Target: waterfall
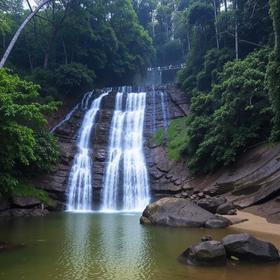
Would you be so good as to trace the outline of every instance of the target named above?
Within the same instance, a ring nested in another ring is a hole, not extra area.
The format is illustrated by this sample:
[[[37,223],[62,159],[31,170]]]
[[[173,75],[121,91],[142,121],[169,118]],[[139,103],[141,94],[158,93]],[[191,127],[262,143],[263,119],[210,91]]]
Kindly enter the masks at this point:
[[[102,94],[92,102],[91,106],[86,112],[79,132],[78,145],[77,143],[78,150],[75,157],[73,165],[70,172],[68,188],[68,198],[67,211],[92,211],[92,165],[90,149],[90,138],[93,127],[94,129],[96,117],[100,107],[101,102],[104,96],[108,95],[109,91]]]
[[[150,201],[149,192],[149,188],[147,171],[143,149],[143,132],[145,112],[146,102],[146,92],[141,92],[139,93],[129,93],[127,97],[126,106],[126,113],[124,137],[124,159],[123,163],[124,175],[124,202],[123,209],[127,210],[142,211]]]
[[[168,128],[169,116],[168,104],[168,100],[166,92],[160,92],[161,106],[163,121],[163,127],[166,132]]]
[[[154,134],[156,133],[156,96],[155,87],[153,84],[152,89],[152,112],[151,129],[151,133]]]
[[[51,133],[53,133],[66,122],[70,120],[73,114],[77,111],[80,106],[79,102],[65,117],[65,118],[50,130]],[[81,109],[83,110],[87,110],[88,108],[89,102],[94,92],[95,91],[90,91],[92,92],[87,92],[83,97],[81,103]]]
[[[122,157],[122,134],[125,114],[122,110],[123,97],[124,93],[124,88],[122,92],[118,92],[116,96],[115,109],[111,125],[110,132],[109,154],[107,167],[106,169],[104,185],[104,191],[103,206],[104,210],[112,210],[117,209],[117,198],[120,173],[120,165]]]
[[[65,116],[66,117],[49,131],[52,133],[54,133],[56,129],[57,129],[70,119],[75,112],[76,112],[79,107],[79,104],[78,104]]]
[[[114,211],[120,209],[124,211],[142,211],[150,200],[148,178],[143,148],[143,131],[146,103],[146,93],[142,92],[138,93],[130,92],[131,88],[127,88],[117,93],[115,104],[115,109],[111,126],[108,162],[105,175],[103,197],[103,202],[102,211]],[[118,194],[122,194],[122,206],[118,208]],[[126,95],[126,103],[125,110],[122,110],[125,91],[129,91]]]
[[[83,98],[81,102],[81,109],[83,110],[87,110],[88,108],[89,102],[94,92],[95,91],[91,91],[91,92],[86,93]]]

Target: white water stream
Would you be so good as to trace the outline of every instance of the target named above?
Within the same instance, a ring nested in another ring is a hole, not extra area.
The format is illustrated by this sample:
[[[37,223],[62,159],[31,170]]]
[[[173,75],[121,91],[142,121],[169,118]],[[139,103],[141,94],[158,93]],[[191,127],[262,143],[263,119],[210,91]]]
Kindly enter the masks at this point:
[[[117,93],[115,105],[115,109],[111,126],[108,162],[105,175],[104,186],[102,211],[114,211],[118,210],[127,211],[142,211],[150,200],[148,178],[143,147],[143,131],[146,103],[146,92],[128,92],[132,90],[123,88],[122,91]],[[123,101],[126,97],[126,102],[125,109],[123,109]],[[120,199],[121,203],[118,203]]]
[[[90,146],[90,137],[95,124],[97,114],[100,109],[101,102],[104,96],[108,95],[109,92],[105,92],[93,101],[90,108],[86,112],[80,129],[78,141],[77,145],[78,149],[77,153],[75,157],[73,165],[70,172],[68,188],[68,196],[67,211],[92,211],[92,164]],[[88,104],[88,100],[86,100],[84,104]],[[88,94],[88,98],[92,97]]]

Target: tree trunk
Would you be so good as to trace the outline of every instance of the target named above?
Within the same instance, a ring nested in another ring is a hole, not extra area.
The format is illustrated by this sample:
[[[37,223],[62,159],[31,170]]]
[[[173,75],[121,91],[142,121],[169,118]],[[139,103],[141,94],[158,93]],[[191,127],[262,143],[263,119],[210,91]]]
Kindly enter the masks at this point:
[[[68,59],[67,50],[64,40],[63,39],[62,45],[63,43],[64,57],[65,65],[69,64],[68,63]]]
[[[239,58],[239,41],[238,24],[238,7],[237,0],[234,1],[235,17],[235,52],[236,60],[240,59]]]
[[[34,16],[38,13],[41,8],[51,1],[52,0],[43,0],[41,4],[38,5],[34,11],[30,13],[30,14],[24,21],[18,29],[12,39],[1,60],[0,63],[0,69],[3,68],[14,46],[20,35],[26,26]]]
[[[274,34],[275,44],[274,46],[276,59],[280,62],[280,3],[276,0],[270,0],[270,12],[273,20],[273,24]]]
[[[30,53],[28,53],[29,62],[30,70],[31,74],[33,71],[33,67],[32,58]]]
[[[268,81],[268,85],[271,102],[272,107],[274,115],[272,121],[273,119],[273,127],[271,135],[271,140],[279,142],[280,138],[280,82],[279,78],[280,68],[280,4],[279,0],[269,0],[270,8],[270,13],[273,21],[274,37],[275,39],[274,50],[271,55],[267,73]]]
[[[217,5],[216,0],[213,0],[214,8],[215,24],[214,22],[215,26],[215,30],[216,40],[216,46],[218,50],[220,48],[219,41],[219,36],[217,22]]]
[[[191,45],[189,33],[187,30],[187,41],[188,47],[188,51],[189,53],[191,49]]]
[[[228,10],[227,0],[224,0],[224,7],[226,13]]]

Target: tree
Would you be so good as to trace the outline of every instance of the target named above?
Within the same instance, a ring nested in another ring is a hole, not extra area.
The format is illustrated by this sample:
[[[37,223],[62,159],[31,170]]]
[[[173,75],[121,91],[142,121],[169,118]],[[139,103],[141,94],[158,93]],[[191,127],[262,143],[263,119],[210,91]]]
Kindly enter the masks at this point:
[[[270,0],[270,12],[273,20],[274,36],[275,40],[274,46],[274,50],[271,56],[268,71],[268,82],[270,95],[273,109],[274,113],[273,123],[274,125],[272,133],[272,141],[280,141],[280,79],[279,81],[280,73],[280,5],[279,1],[275,0]]]
[[[207,172],[213,171],[218,167],[227,166],[235,162],[239,155],[252,145],[268,139],[271,128],[271,112],[267,89],[265,84],[266,68],[268,60],[268,50],[261,50],[250,55],[245,59],[227,63],[219,74],[219,78],[213,86],[210,92],[196,91],[193,95],[191,102],[191,114],[188,120],[187,124],[185,140],[187,144],[185,150],[181,151],[188,157],[188,165],[194,173]]]
[[[20,181],[29,172],[22,172],[27,167],[31,167],[30,172],[35,169],[40,171],[45,170],[50,170],[56,162],[58,157],[58,152],[55,141],[49,133],[43,131],[47,122],[43,114],[49,112],[57,108],[55,103],[41,104],[36,101],[38,97],[38,86],[20,79],[18,76],[10,74],[6,69],[0,71],[0,192],[8,192],[18,185]],[[41,145],[47,139],[48,145]]]
[[[18,29],[15,34],[11,41],[2,58],[0,62],[0,69],[3,68],[14,46],[20,35],[26,26],[34,16],[38,13],[40,9],[51,1],[52,0],[43,0],[30,14],[24,21]]]

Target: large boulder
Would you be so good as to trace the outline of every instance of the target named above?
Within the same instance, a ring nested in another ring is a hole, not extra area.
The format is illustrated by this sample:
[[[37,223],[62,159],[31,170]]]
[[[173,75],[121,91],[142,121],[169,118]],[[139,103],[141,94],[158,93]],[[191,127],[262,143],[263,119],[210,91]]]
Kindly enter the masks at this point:
[[[227,235],[222,241],[227,253],[228,257],[234,256],[241,260],[252,261],[279,261],[280,259],[279,252],[276,247],[272,244],[261,240],[259,240],[252,236],[246,233],[241,234],[235,234]]]
[[[206,210],[211,212],[212,213],[216,213],[217,209],[220,205],[223,205],[226,201],[227,200],[223,197],[209,197],[201,199],[197,202],[199,206]]]
[[[206,241],[190,247],[185,251],[183,252],[179,258],[179,262],[180,261],[186,264],[193,265],[211,266],[214,265],[225,265],[227,261],[225,248],[224,247],[222,243],[218,241]]]
[[[144,224],[153,224],[169,226],[176,227],[204,227],[206,222],[212,219],[216,220],[220,218],[205,210],[200,207],[191,201],[186,199],[167,197],[168,198],[163,198],[147,206],[142,215],[140,222]],[[226,224],[225,227],[229,225],[230,224]]]
[[[39,199],[32,197],[24,197],[14,196],[12,200],[14,205],[18,207],[28,208],[31,207],[36,206],[41,204],[41,201]]]

